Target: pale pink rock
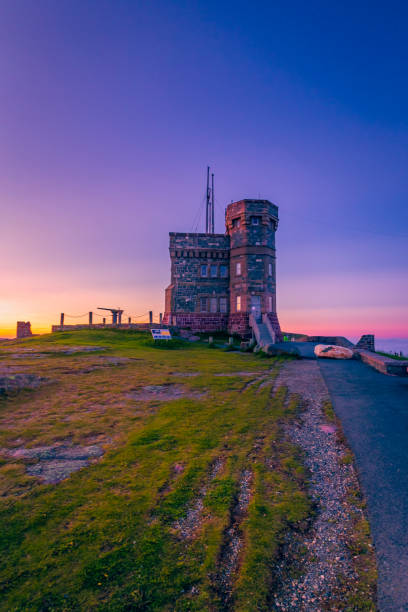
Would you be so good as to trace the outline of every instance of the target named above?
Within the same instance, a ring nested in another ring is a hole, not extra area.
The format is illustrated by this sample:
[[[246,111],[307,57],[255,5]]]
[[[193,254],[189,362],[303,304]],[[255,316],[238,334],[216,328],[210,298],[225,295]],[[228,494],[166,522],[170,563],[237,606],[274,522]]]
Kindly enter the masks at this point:
[[[353,358],[353,351],[347,348],[341,346],[333,345],[317,344],[314,349],[314,352],[317,357],[321,357],[339,359],[349,359]]]

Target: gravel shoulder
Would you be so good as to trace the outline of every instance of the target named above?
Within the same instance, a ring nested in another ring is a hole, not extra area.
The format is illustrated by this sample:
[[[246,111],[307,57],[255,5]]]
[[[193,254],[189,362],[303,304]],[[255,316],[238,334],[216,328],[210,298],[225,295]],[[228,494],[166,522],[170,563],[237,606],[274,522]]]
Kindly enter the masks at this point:
[[[290,532],[287,536],[282,557],[278,565],[272,609],[285,611],[296,610],[304,611],[358,609],[375,610],[372,576],[368,585],[362,580],[354,559],[358,556],[353,554],[356,537],[356,525],[366,524],[359,497],[359,483],[348,449],[343,443],[338,425],[330,418],[330,397],[317,361],[290,361],[282,367],[276,382],[276,386],[285,385],[291,392],[301,396],[304,409],[294,423],[287,426],[285,432],[289,440],[301,448],[304,454],[304,462],[309,472],[309,493],[314,503],[316,512],[312,525],[304,532]],[[367,534],[365,538],[368,549],[367,564],[375,576],[372,548]]]

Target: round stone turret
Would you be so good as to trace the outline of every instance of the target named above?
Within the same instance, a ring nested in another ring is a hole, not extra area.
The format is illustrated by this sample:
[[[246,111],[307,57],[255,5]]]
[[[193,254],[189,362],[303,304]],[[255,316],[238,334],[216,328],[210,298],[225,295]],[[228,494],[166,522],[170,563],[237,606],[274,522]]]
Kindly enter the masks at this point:
[[[226,210],[226,230],[230,240],[230,332],[245,335],[249,334],[249,315],[253,316],[257,322],[261,322],[267,317],[274,329],[278,340],[281,334],[276,313],[276,275],[275,234],[278,224],[278,207],[274,204],[267,200],[246,199],[230,204]]]

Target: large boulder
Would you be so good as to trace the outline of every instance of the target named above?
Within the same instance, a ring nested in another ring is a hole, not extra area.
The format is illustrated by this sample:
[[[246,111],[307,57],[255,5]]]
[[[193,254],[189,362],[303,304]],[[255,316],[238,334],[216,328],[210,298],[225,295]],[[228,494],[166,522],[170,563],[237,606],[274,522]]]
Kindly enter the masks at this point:
[[[319,344],[314,347],[314,352],[317,357],[331,358],[338,359],[349,359],[353,358],[353,351],[350,349],[342,346],[332,345]]]

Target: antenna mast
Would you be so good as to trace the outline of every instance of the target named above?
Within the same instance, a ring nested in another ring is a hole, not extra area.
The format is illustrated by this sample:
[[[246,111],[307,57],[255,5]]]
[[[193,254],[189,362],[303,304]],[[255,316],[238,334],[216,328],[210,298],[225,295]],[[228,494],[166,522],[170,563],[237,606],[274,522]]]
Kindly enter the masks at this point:
[[[207,179],[206,200],[206,233],[210,233],[210,217],[209,219],[210,213],[210,193],[209,178],[210,168],[211,167],[207,166]]]
[[[210,230],[213,235],[214,233],[214,173],[212,173],[212,179],[211,198],[211,225]]]
[[[210,168],[211,167],[207,166],[207,179],[206,202],[206,233],[213,234],[214,232],[214,173],[211,174],[212,182],[212,186],[210,189]]]

